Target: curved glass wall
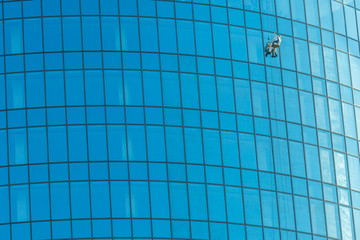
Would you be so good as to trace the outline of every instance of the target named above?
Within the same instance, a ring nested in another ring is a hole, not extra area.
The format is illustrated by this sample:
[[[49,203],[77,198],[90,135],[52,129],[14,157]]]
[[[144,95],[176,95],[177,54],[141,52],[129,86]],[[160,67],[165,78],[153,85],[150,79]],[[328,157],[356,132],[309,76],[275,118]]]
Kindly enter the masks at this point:
[[[360,55],[359,50],[360,0],[178,0],[56,0],[8,1],[2,0],[0,7],[0,238],[13,240],[42,239],[136,239],[289,240],[322,240],[329,239],[360,240],[360,173],[359,152],[360,120]],[[278,58],[264,58],[264,45],[276,32],[283,37]]]

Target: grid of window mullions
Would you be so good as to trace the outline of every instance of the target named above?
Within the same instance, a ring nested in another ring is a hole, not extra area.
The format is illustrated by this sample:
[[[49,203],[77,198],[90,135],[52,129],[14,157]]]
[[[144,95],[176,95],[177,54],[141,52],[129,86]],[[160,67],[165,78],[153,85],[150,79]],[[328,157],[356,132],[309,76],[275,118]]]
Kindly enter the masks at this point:
[[[211,222],[217,222],[210,219],[209,208],[207,208],[208,236],[212,235],[211,229],[212,227]],[[86,139],[88,166],[88,173],[90,176],[90,163],[89,158],[90,154],[89,151],[88,134],[86,138]],[[202,152],[204,155],[204,149],[203,130],[206,128],[200,127],[202,128],[197,128],[201,131],[201,135],[202,141],[201,140],[202,147]],[[184,114],[181,114],[182,122],[181,126],[182,130],[182,133],[185,137],[185,128],[186,130],[184,123]],[[104,110],[105,114],[104,115],[105,121],[103,126],[104,126],[106,130],[108,128],[106,127],[111,125],[107,123],[107,119],[106,108]],[[246,217],[244,218],[247,228],[244,229],[246,232],[249,226],[249,230],[251,226],[255,227],[260,226],[256,224],[246,223]],[[85,128],[87,129],[92,125],[87,123],[87,110],[85,107]],[[220,112],[219,110],[218,91],[216,91],[216,95],[217,111]],[[144,92],[143,77],[143,72],[141,72],[141,80],[142,92]],[[180,104],[179,109],[180,109],[182,113],[186,108],[183,107],[183,103],[180,99]],[[148,157],[148,148],[146,142],[145,144],[145,150],[146,160]],[[127,127],[132,125],[127,123],[126,110],[124,113],[125,117],[125,121],[124,123]],[[97,218],[92,218],[91,207],[91,195],[89,195],[90,201],[90,217],[91,219],[95,219]],[[255,126],[255,115],[253,109],[252,112],[253,125]],[[234,132],[237,133],[242,131],[238,131],[238,121],[235,121],[236,129]],[[184,150],[186,153],[186,141],[184,136],[183,141]],[[146,119],[145,114],[143,114],[144,122],[143,126],[144,125],[148,125]],[[127,129],[129,128],[125,127],[125,133],[127,141],[128,142],[129,141],[127,135],[128,137]],[[151,207],[151,197],[150,192],[148,189],[149,193],[149,207]],[[229,227],[230,226],[226,225],[227,231],[227,237],[230,237],[229,232]],[[214,60],[214,75],[217,75],[216,66]],[[151,232],[151,236],[153,236],[154,235],[153,230],[153,225],[150,225]],[[220,152],[221,156],[224,156],[223,149],[221,146],[220,148]],[[129,164],[132,162],[128,160],[126,162],[128,165],[128,170],[130,174],[130,169]],[[192,183],[188,181],[187,171],[186,173],[185,171],[186,178],[184,179],[186,179],[185,183]],[[143,93],[142,96],[142,104],[145,104],[145,98]],[[165,116],[164,112],[165,112],[164,108],[162,109],[163,113],[163,122],[165,122]],[[162,129],[164,133],[164,138],[166,138],[166,127]],[[278,229],[293,231],[295,231],[291,229],[278,227],[280,228]],[[274,150],[270,150],[274,160],[275,156]],[[262,171],[258,171],[257,176],[258,182],[260,182],[259,178],[260,180],[259,173]],[[181,79],[180,71],[180,67],[178,64],[179,79]],[[132,181],[129,181],[129,193],[131,196],[131,189],[130,182]],[[261,219],[263,216],[261,208],[262,208],[261,203],[259,207],[260,207]],[[284,119],[281,119],[282,121],[287,122],[287,118],[285,114]],[[28,179],[30,183],[30,170],[28,170]],[[346,180],[348,181],[349,189],[351,189],[351,185],[350,180]],[[225,188],[226,184],[225,183],[218,185],[224,188]],[[145,163],[148,165],[147,170],[149,176],[149,162]],[[216,129],[216,131],[219,131],[220,136],[223,131],[219,129]],[[305,179],[311,179],[306,175],[307,171],[305,171]],[[187,194],[189,194],[188,184],[186,184]],[[266,84],[265,87],[267,90],[269,86],[273,84]],[[317,125],[317,121],[315,121],[315,126],[314,124],[315,129],[318,129]],[[198,93],[198,98],[199,104],[201,103],[200,99],[200,95]],[[258,195],[261,202],[261,198],[260,191],[258,191]],[[148,184],[148,188],[150,189],[150,185],[151,181],[148,181],[147,184]],[[261,134],[257,134],[253,132],[252,135],[261,136]],[[109,151],[107,147],[107,158],[109,158]],[[129,151],[126,151],[127,157],[128,155],[127,159],[129,159]],[[186,163],[187,162],[187,157],[185,153],[184,158]],[[215,52],[214,47],[214,40],[212,45],[213,49],[213,53]],[[169,186],[168,188],[168,195],[170,200],[170,195]],[[228,216],[226,215],[225,214],[226,221],[224,222],[228,223],[228,219],[227,221]],[[82,58],[83,64],[84,66],[84,56],[82,53]],[[246,170],[246,168],[244,167],[239,166],[240,169]],[[223,183],[224,181],[224,169],[222,169],[223,177]],[[178,62],[180,62],[179,60],[181,55],[177,55]],[[270,112],[270,106],[268,105],[267,104],[268,112]],[[102,68],[100,69],[104,69],[104,63],[102,60]],[[215,87],[219,86],[216,84],[217,80],[215,77]],[[218,114],[218,122],[220,122],[220,114]],[[271,142],[272,142],[277,138],[270,138]],[[206,166],[210,166],[212,165],[204,164],[204,168],[205,170]],[[241,186],[241,190],[243,193],[243,189],[249,189],[246,187],[242,188]],[[140,68],[142,68],[141,62],[141,54],[140,57]],[[313,229],[311,231],[316,237],[316,234]],[[220,138],[220,146],[222,145],[222,138]],[[241,144],[239,142],[238,144],[238,148],[241,148]],[[91,182],[89,180],[89,187],[91,190]],[[280,226],[280,217],[278,217],[278,223]],[[181,84],[179,87],[180,94],[181,96]],[[104,101],[106,104],[105,92],[104,93]],[[282,193],[281,191],[277,191],[277,189],[273,190],[273,191],[277,192]],[[212,21],[211,20],[210,23],[212,29],[213,25]],[[199,87],[199,79],[197,79],[198,89]],[[235,119],[237,119],[239,115],[235,114]],[[202,122],[203,121],[201,115],[200,116],[200,122]],[[26,128],[26,132],[27,132],[32,128]],[[270,133],[269,136],[272,136],[272,132],[271,134],[272,129],[270,129]],[[189,221],[189,227],[191,233],[191,225]],[[113,235],[112,223],[111,225],[111,232]],[[7,73],[4,75],[6,80],[8,74]],[[231,50],[230,51],[230,59],[232,59],[231,54],[232,54]],[[122,75],[124,80],[124,71],[122,71]],[[86,106],[86,98],[84,98],[84,103]],[[260,188],[248,188],[251,189],[256,189],[261,190]],[[244,212],[244,216],[246,216],[246,213],[244,208],[243,210]],[[196,72],[198,72],[198,68],[196,64]],[[160,75],[160,81],[162,81],[162,75]],[[234,103],[236,106],[236,100],[234,97]],[[343,127],[341,128],[345,129],[344,123],[342,123]],[[110,174],[110,168],[108,165],[108,171]],[[226,198],[226,194],[224,190],[224,198]],[[171,217],[171,209],[169,209],[169,213]],[[141,45],[140,43],[139,50],[140,52],[141,50]],[[123,89],[125,89],[124,84],[124,82],[122,82],[123,86]],[[64,100],[65,104],[63,105],[66,105],[66,97]],[[30,191],[29,192],[29,199],[31,198]],[[251,72],[250,64],[249,67],[249,72]],[[146,131],[144,131],[145,137],[146,140]],[[191,215],[190,209],[188,209],[189,214]],[[139,25],[138,23],[138,30],[140,33]],[[63,60],[62,60],[64,64],[64,56],[62,56]],[[23,58],[24,64],[25,66],[25,58]],[[125,95],[123,95],[124,101],[125,103]],[[44,108],[46,113],[48,108]],[[27,140],[27,147],[29,150],[28,142]],[[224,162],[219,166],[224,166]],[[10,184],[10,174],[8,178]],[[295,194],[291,194],[291,196],[295,196],[297,195]],[[280,209],[277,210],[279,216]],[[262,232],[263,237],[265,233],[264,231],[263,231]],[[167,174],[167,179],[169,179],[168,172]],[[110,219],[115,219],[117,218],[110,217]],[[163,93],[164,89],[161,89],[161,92]],[[268,100],[267,102],[269,102],[269,96],[267,96]],[[207,185],[207,182],[205,179],[205,185]],[[292,200],[294,204],[294,198],[292,197]],[[159,54],[159,61],[161,61],[160,56]],[[26,84],[26,76],[25,79],[24,83]],[[225,203],[225,208],[223,209],[226,209],[226,200]],[[247,30],[252,28],[246,28],[246,32]],[[45,67],[45,61],[43,61],[44,63],[44,69]],[[105,91],[105,86],[104,88],[103,86],[103,91]],[[162,93],[162,101],[163,103],[163,95]],[[26,108],[26,100],[25,102],[25,110]],[[303,138],[300,142],[304,142]],[[110,188],[110,183],[109,186],[109,191],[111,191]],[[310,198],[309,196],[309,204],[310,202],[311,196]],[[188,198],[188,206],[190,201]],[[31,210],[30,212],[30,220],[31,218]],[[138,14],[139,13],[139,9],[137,9]],[[122,59],[123,58],[123,54],[121,54]],[[296,65],[295,63],[295,69],[293,70],[296,70]],[[46,104],[46,97],[45,99],[45,106]],[[6,113],[6,118],[8,115],[8,113]],[[70,125],[66,127],[67,130]],[[104,132],[107,134],[108,130]],[[150,218],[151,216],[151,209],[150,211]],[[134,219],[136,217],[130,216]],[[296,220],[294,223],[296,227]],[[103,74],[102,72],[104,80],[104,71]],[[44,86],[45,84],[45,78],[44,79]],[[84,79],[84,86],[85,84],[85,78]],[[43,59],[45,59],[45,56],[43,56]],[[121,61],[121,64],[123,64],[123,61]],[[43,72],[44,76],[45,76],[45,72]],[[103,85],[105,85],[105,82],[103,82]],[[25,94],[25,100],[26,98],[26,92]],[[27,113],[25,113],[25,116],[27,116]],[[266,119],[270,119],[268,116]],[[354,138],[355,140],[356,138],[356,134]],[[107,140],[108,138],[109,137],[104,138]],[[47,154],[49,154],[49,151],[47,151]],[[238,158],[241,158],[240,154]],[[29,156],[27,156],[27,159],[29,159]],[[258,167],[257,165],[256,169],[257,171]],[[292,176],[292,173],[288,175]],[[15,187],[18,184],[14,184]],[[308,193],[309,191],[309,187],[307,187],[308,189]],[[233,91],[235,91],[234,88],[233,86]],[[137,21],[139,22],[139,17]],[[101,27],[101,22],[100,24],[100,29]],[[176,43],[177,47],[178,49],[178,43],[177,45]],[[196,43],[194,47],[196,48]],[[234,83],[234,78],[232,80]],[[235,93],[233,95],[235,98]],[[275,167],[275,163],[273,162],[273,163]],[[187,164],[191,165],[192,164],[188,163]],[[206,169],[205,171],[204,175],[205,173],[206,175]],[[208,184],[210,186],[213,184]],[[110,215],[111,213],[113,211],[110,211]],[[230,45],[230,49],[231,49],[231,44]],[[296,62],[296,59],[293,60]],[[311,64],[309,67],[310,67],[311,70]],[[257,82],[255,81],[250,81],[253,82]],[[257,154],[257,151],[254,153]],[[172,234],[172,230],[171,229],[171,234]],[[134,237],[134,234],[131,235]],[[80,9],[80,13],[81,15],[81,11]],[[193,20],[193,24],[195,24],[194,22]],[[161,68],[160,66],[160,70],[161,72]],[[301,111],[299,114],[301,115]],[[46,127],[46,131],[47,133],[47,129]],[[49,155],[47,158],[49,159]],[[222,161],[223,161],[223,157],[222,157]],[[346,173],[347,175],[350,173]],[[77,181],[73,181],[71,182],[75,182]],[[245,206],[244,202],[243,206]],[[339,210],[340,212],[340,208],[338,208]],[[132,229],[134,228],[132,225]],[[235,141],[238,141],[238,137],[237,140]],[[244,198],[242,198],[243,200],[244,201]],[[264,73],[267,74],[267,72]],[[86,95],[86,93],[83,94]],[[339,107],[342,108],[342,106]],[[28,134],[25,135],[28,136]],[[29,162],[29,160],[26,161]],[[258,162],[255,163],[258,164]],[[134,182],[136,182],[135,179]],[[243,184],[240,185],[243,186]],[[211,8],[210,11],[211,13]],[[83,49],[83,44],[82,47]],[[64,83],[65,85],[65,80]],[[341,92],[340,95],[341,97]],[[65,113],[66,115],[66,110]],[[165,144],[166,146],[166,141]],[[50,170],[50,165],[49,168]],[[321,171],[320,174],[321,176]],[[30,190],[30,185],[29,188]],[[91,225],[92,227],[92,222]],[[326,229],[326,224],[325,227]],[[31,227],[30,230],[31,232]],[[84,75],[85,76],[85,72]],[[171,224],[170,227],[171,228]]]

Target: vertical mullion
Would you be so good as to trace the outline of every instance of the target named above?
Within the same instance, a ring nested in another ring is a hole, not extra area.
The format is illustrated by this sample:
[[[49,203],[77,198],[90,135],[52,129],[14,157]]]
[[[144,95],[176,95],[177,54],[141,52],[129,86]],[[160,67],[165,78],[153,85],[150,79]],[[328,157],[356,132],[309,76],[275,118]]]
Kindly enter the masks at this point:
[[[89,195],[89,205],[90,209],[89,210],[90,215],[91,235],[92,239],[93,237],[93,231],[92,210],[91,190],[90,165],[89,149],[88,136],[88,126],[87,111],[86,90],[86,82],[85,67],[84,44],[83,27],[83,23],[82,18],[83,20],[82,9],[82,0],[80,0],[79,3],[80,19],[81,39],[82,62],[83,70],[82,68],[83,73],[84,93],[84,101],[85,121],[85,126],[86,132],[85,130],[86,137],[87,155],[88,173],[89,181],[88,179]]]
[[[44,98],[45,114],[46,116],[45,120],[46,126],[47,152],[48,168],[47,166],[48,172],[48,178],[49,200],[49,205],[50,227],[50,234],[51,238],[53,237],[52,224],[51,219],[52,221],[51,206],[51,189],[50,180],[51,182],[50,173],[50,161],[49,148],[48,127],[48,118],[47,103],[46,82],[46,78],[45,57],[45,53],[44,32],[44,28],[43,17],[44,19],[43,10],[43,4],[41,0],[40,2],[41,14],[41,24],[42,50],[43,70],[44,92]],[[61,0],[60,1],[60,6],[61,24],[61,28],[62,26],[62,17]],[[26,68],[25,61],[24,59],[25,74],[27,73]],[[62,43],[62,50],[63,48],[63,38],[61,39]],[[62,58],[64,64],[64,57],[62,53]],[[66,107],[66,97],[64,98],[65,104]],[[64,80],[64,87],[65,85],[65,78]],[[65,89],[67,88],[64,88],[64,95],[65,93]],[[25,35],[24,37],[24,43],[25,41]],[[63,35],[61,31],[61,36]],[[23,6],[23,2],[21,2],[22,4]],[[66,115],[66,110],[65,113]],[[69,193],[70,195],[70,190]]]
[[[279,228],[281,228],[280,214],[279,203],[278,193],[277,180],[276,176],[277,176],[276,166],[275,161],[275,157],[273,139],[272,131],[271,118],[271,113],[269,103],[270,105],[269,98],[269,94],[267,94],[268,105],[269,118],[270,122],[270,131],[272,147],[273,167],[274,171],[275,189],[275,194],[277,210],[278,218],[278,224]],[[289,150],[289,144],[288,139],[286,139],[288,150],[288,157],[290,174],[292,177],[291,173],[291,164]],[[281,57],[280,56],[278,57],[279,61],[279,67],[281,72],[280,77],[282,81],[282,71]],[[295,210],[294,208],[293,210],[294,214],[294,219],[295,232],[297,228]],[[267,80],[268,73],[266,67],[265,69],[266,87],[269,84]],[[282,85],[281,87],[282,91],[282,95],[283,99],[285,99],[284,94],[284,89],[283,84],[281,80]],[[276,14],[275,18],[277,31],[278,29],[278,16]],[[260,13],[260,18],[261,28],[263,31],[262,17],[262,13]],[[284,116],[284,120],[286,124],[286,128],[287,127],[287,123],[286,112],[285,112]],[[291,195],[293,206],[295,208],[294,199],[294,197],[292,193]],[[276,3],[274,1],[274,7],[275,15],[277,12]],[[266,58],[265,56],[263,57],[264,61],[264,66],[266,66]],[[284,111],[286,111],[285,105],[285,100],[283,100],[283,103]],[[292,178],[290,180],[291,187],[293,190],[293,187]],[[279,229],[279,235],[280,239],[282,238],[281,233]],[[281,51],[279,47],[279,56],[281,53]],[[268,86],[267,88],[267,93],[269,92]],[[289,8],[290,6],[290,1],[289,3]],[[261,3],[260,5],[259,3],[260,7],[261,9]],[[290,15],[291,13],[291,8],[290,10]],[[262,33],[263,38],[264,40],[264,37]],[[286,130],[286,135],[287,133],[287,129]],[[260,180],[259,178],[259,182],[260,184]]]
[[[203,184],[205,189],[206,199],[207,220],[209,239],[211,239],[210,216],[208,197],[208,190],[207,186],[208,186],[207,182],[206,165],[205,153],[204,144],[203,130],[202,113],[200,109],[201,109],[201,101],[200,90],[199,75],[198,63],[197,61],[198,59],[196,41],[196,31],[194,15],[194,3],[192,3],[193,28],[194,38],[195,53],[196,57],[195,56],[196,66],[197,79],[198,93],[199,108],[200,118],[200,128],[201,132],[202,148],[203,160],[204,180],[204,184]],[[209,6],[210,18],[211,16],[211,5],[209,5]],[[210,22],[211,30],[212,33],[212,22]],[[212,50],[214,57],[214,46]],[[216,83],[215,77],[216,78],[214,75],[214,79]],[[225,187],[224,189],[224,194],[225,192]],[[213,56],[213,60],[214,62],[214,58]],[[219,134],[219,138],[221,137]],[[226,201],[226,197],[224,200]],[[223,169],[222,172],[223,174]],[[224,180],[223,181],[225,184]],[[227,228],[228,230],[228,225]]]
[[[23,3],[21,0],[21,14],[22,20],[21,18],[22,26],[22,43],[23,53],[22,51],[23,63],[24,66],[23,71],[24,85],[25,105],[25,110],[24,108],[25,113],[26,127],[25,125],[26,130],[27,148],[27,162],[28,182],[28,184],[27,182],[29,194],[28,192],[29,202],[29,215],[30,235],[30,239],[32,239],[32,226],[31,207],[31,193],[30,168],[30,164],[29,159],[30,161],[29,154],[29,134],[28,127],[29,129],[28,122],[27,103],[26,83],[25,63],[25,49],[24,28],[23,9]]]
[[[179,37],[177,29],[178,27],[177,23],[176,10],[176,2],[174,5],[174,18],[175,22],[176,42],[177,54],[178,70],[177,74],[178,74],[179,83],[180,101],[181,107],[180,105],[181,111],[181,120],[182,124],[181,125],[183,137],[183,143],[184,149],[183,147],[184,155],[184,167],[188,166],[187,165],[186,149],[185,134],[185,130],[183,112],[184,107],[183,109],[182,92],[181,81],[181,77],[180,70],[181,72],[180,65],[180,60],[179,45],[178,47],[179,41]],[[187,208],[188,213],[188,217],[190,233],[190,236],[192,236],[190,214],[189,190],[188,183],[188,178],[187,169],[185,169],[187,198],[188,210]],[[195,41],[194,44],[195,46]]]
[[[302,122],[301,104],[300,97],[299,85],[297,81],[297,90],[298,94],[299,114],[301,123],[302,135],[302,142],[301,142],[303,149],[303,158],[304,162],[305,176],[307,192],[308,196],[307,195],[307,200],[309,208],[308,211],[309,211],[310,225],[311,234],[313,234],[313,230],[311,214],[311,209],[309,193],[308,179],[307,174],[306,157],[305,150],[305,146],[303,130],[304,126]],[[297,67],[297,63],[295,47],[295,38],[293,38],[293,40],[294,50],[293,48],[294,54],[295,67],[296,75],[298,72]],[[293,19],[292,16],[291,5],[291,1],[289,1],[290,15],[291,19]],[[292,20],[291,25],[292,23],[292,28],[294,28],[294,25]],[[294,213],[295,215],[296,213],[294,210]],[[295,222],[296,222],[296,219],[295,218]],[[295,204],[294,207],[295,209]]]
[[[320,153],[320,149],[319,144],[317,138],[317,144],[318,156],[317,156],[319,163],[320,180],[321,186],[322,195],[324,196],[323,184],[322,179],[323,179],[321,169],[321,164],[320,160],[321,158]],[[312,92],[312,96],[314,107],[315,126],[316,130],[316,136],[318,139],[318,131],[317,120],[316,111],[315,100],[315,96],[314,92]],[[324,219],[326,235],[324,236],[328,236],[328,230],[326,216],[325,203],[324,199],[322,199],[322,203],[324,212]],[[311,56],[310,49],[308,46],[308,53],[310,65],[310,72],[311,80],[313,79],[312,77],[313,75],[311,63]],[[304,1],[303,4],[304,6],[305,22],[307,26],[307,19],[306,6]],[[306,27],[307,39],[307,44],[309,47],[309,34],[308,27]],[[312,218],[311,211],[311,203],[309,202],[310,213],[310,218],[312,222]],[[309,197],[309,201],[310,201],[310,195]],[[305,153],[305,158],[306,158],[306,154]],[[319,25],[320,27],[320,23],[319,21]],[[313,90],[313,86],[312,84],[312,88]],[[308,194],[310,193],[308,190]],[[318,13],[319,15],[319,10]],[[320,33],[321,35],[321,30]],[[306,162],[305,165],[306,167]],[[307,181],[309,180],[308,178]],[[305,152],[305,148],[304,151]]]
[[[338,192],[337,175],[336,171],[334,172],[335,176],[336,196],[338,212],[338,216],[340,231],[340,237],[342,237],[341,217],[339,199]],[[341,112],[341,116],[343,116],[342,100],[341,89],[341,84],[339,76],[340,76],[339,70],[337,68],[337,74],[339,81],[339,98]],[[334,156],[334,152],[333,137],[332,139],[333,133],[331,129],[331,121],[328,123],[330,123],[331,139],[332,147],[331,151],[333,156]],[[344,120],[342,117],[342,125],[344,133],[343,132],[344,138],[345,141],[345,133]],[[335,47],[336,61],[338,61],[337,47],[335,41]],[[334,18],[332,18],[334,30],[334,41],[335,39],[335,33]],[[333,6],[331,2],[330,6],[332,14],[333,12]],[[345,25],[345,33],[347,32],[346,27]],[[346,25],[346,19],[344,19],[344,22]],[[335,160],[333,163],[335,168]],[[347,162],[347,155],[345,161]],[[345,12],[344,14],[344,18],[345,18]],[[351,75],[351,70],[350,72],[350,77]],[[343,5],[342,8],[344,8]],[[347,33],[346,36],[347,38]],[[338,68],[338,63],[337,66]],[[330,115],[330,110],[329,113]]]
[[[103,86],[104,102],[105,125],[105,132],[106,140],[105,138],[106,144],[106,149],[107,163],[108,179],[107,184],[108,182],[109,196],[109,201],[110,207],[109,205],[110,213],[110,222],[111,236],[114,237],[113,234],[113,225],[112,206],[111,195],[110,174],[110,167],[109,148],[108,133],[107,112],[106,94],[105,77],[104,56],[103,43],[102,24],[101,1],[101,0],[98,1],[99,11],[99,17],[100,35],[101,53],[102,73]]]
[[[238,148],[239,166],[241,174],[240,175],[241,191],[242,197],[241,195],[243,209],[244,227],[244,234],[247,239],[246,216],[245,211],[244,190],[242,175],[241,153],[240,147],[239,134],[238,118],[237,107],[235,85],[235,80],[233,63],[232,49],[231,38],[231,34],[229,13],[229,9],[231,9],[229,6],[229,0],[226,0],[227,4],[226,8],[227,12],[228,30],[229,38],[230,58],[232,62],[231,61],[232,78],[234,102],[234,107],[236,124],[236,128],[237,146]],[[246,27],[244,26],[244,31],[246,39],[246,45],[247,43],[247,37]],[[244,19],[244,24],[245,26],[245,10],[243,5]],[[249,80],[248,79],[249,83],[250,91],[251,89],[250,78]],[[252,113],[252,121],[254,122],[253,110]],[[260,183],[259,178],[259,174],[257,171],[258,178],[258,182]],[[252,135],[255,141],[255,133],[252,134]],[[257,156],[256,149],[256,143],[255,146],[255,153]],[[248,55],[248,49],[246,46],[247,52],[247,57]],[[228,234],[228,238],[230,236],[229,232]],[[264,233],[262,233],[262,234],[264,238]],[[252,98],[251,96],[251,100],[252,102]],[[259,194],[260,196],[260,192],[259,190]],[[248,65],[249,67],[249,62]],[[260,190],[260,185],[259,188]],[[261,201],[260,204],[261,206]]]
[[[251,99],[252,118],[253,126],[255,126],[255,119],[253,102],[252,85],[251,85],[250,74],[248,80],[249,82],[250,95]],[[258,159],[258,157],[256,139],[257,134],[256,136],[255,130],[253,135],[254,139],[254,144],[256,160],[257,174],[259,184],[260,184],[259,179]],[[261,217],[261,225],[263,225],[262,209],[261,196],[261,192],[259,189],[258,193],[259,201],[260,215],[261,213],[260,219]],[[244,27],[246,35],[246,42],[248,42],[248,37],[247,39],[248,33],[247,28],[248,28],[246,23],[247,23],[245,15],[247,10],[246,11],[244,6],[244,23],[245,27]],[[248,68],[249,75],[250,73],[251,75],[250,62],[249,57],[247,60]],[[244,211],[244,213],[245,225],[248,226],[246,223],[246,219],[245,210]],[[246,48],[247,52],[247,56],[249,56],[249,50],[247,46]],[[262,236],[264,239],[264,231],[262,227]],[[265,67],[265,63],[264,61],[264,65]],[[244,206],[244,210],[245,208],[245,204]],[[246,237],[248,237],[247,234]],[[260,190],[260,185],[259,188]]]
[[[162,68],[162,64],[160,50],[160,38],[158,22],[159,17],[158,16],[157,1],[155,1],[156,21],[158,45],[158,49],[159,69],[159,73],[161,90],[161,94],[162,106],[161,105],[162,111],[162,120],[163,122],[162,127],[164,135],[164,139],[165,155],[166,162],[161,164],[165,164],[166,168],[167,182],[166,181],[168,193],[169,214],[170,229],[171,237],[171,238],[175,237],[173,236],[173,232],[172,223],[173,225],[172,219],[171,206],[170,189],[168,169],[168,159],[167,148],[166,135],[165,118],[165,114],[164,107],[165,109],[164,102],[164,97],[163,93],[164,91],[163,87]],[[175,9],[175,5],[173,3],[174,7]],[[150,174],[149,176],[149,181],[150,179]],[[146,110],[145,113],[146,115]]]
[[[342,126],[344,130],[345,154],[345,158],[346,168],[345,170],[347,173],[348,188],[351,189],[350,176],[348,160],[347,146],[346,141],[346,132],[344,120],[345,117],[343,109],[343,102],[341,90],[340,88],[340,106],[342,113]],[[346,37],[348,50],[349,52],[349,38],[347,33],[347,29],[346,27],[348,23],[347,24],[346,14],[345,10],[344,3],[342,3],[342,7],[344,16],[345,30]],[[343,235],[343,231],[341,221],[342,223],[340,208],[338,189],[338,186],[337,188],[337,199],[339,207],[338,206],[340,226],[341,236],[342,237]],[[354,234],[353,230],[354,230],[353,226],[354,219],[352,214],[352,220],[351,225],[352,233],[351,231],[352,237],[356,239],[356,237]],[[352,88],[352,92],[353,92],[352,81],[353,77],[351,72],[350,69],[349,69],[350,79],[350,87]],[[350,60],[350,54],[351,53],[347,52],[347,57],[349,60],[349,68],[351,63]],[[349,190],[350,194],[350,198],[352,199],[352,192],[353,191]],[[355,112],[354,113],[354,119],[356,119]],[[355,109],[354,103],[353,105],[353,109]],[[353,214],[353,209],[351,209],[351,211]],[[356,11],[355,13],[355,18],[356,16]],[[355,126],[356,130],[357,126]],[[335,171],[335,175],[337,174]]]
[[[144,127],[145,143],[146,159],[145,159],[147,166],[147,182],[148,186],[149,204],[150,223],[151,231],[151,237],[155,237],[153,235],[153,221],[152,217],[151,200],[151,192],[149,176],[149,167],[147,139],[147,127],[145,113],[145,102],[144,89],[143,78],[144,80],[142,61],[142,50],[141,41],[140,20],[139,2],[139,0],[137,3],[137,14],[138,32],[139,48],[140,66],[141,80],[142,100],[143,117],[144,123]],[[154,3],[155,4],[156,0]]]
[[[121,26],[120,1],[119,2],[119,6],[118,10],[119,20],[120,44],[121,52],[120,50],[121,56],[121,69],[122,77],[123,97],[123,102],[124,122],[124,126],[126,145],[126,157],[127,167],[128,181],[127,179],[128,184],[129,198],[129,202],[130,212],[129,210],[130,216],[131,236],[132,238],[134,235],[134,231],[132,215],[132,203],[131,198],[132,198],[131,194],[130,175],[129,161],[128,144],[127,122],[127,118],[125,108],[126,103],[125,100],[125,85],[124,80],[125,82],[124,73],[124,66],[123,62],[124,56],[123,58],[122,41]]]
[[[9,203],[8,207],[9,221],[9,231],[10,240],[12,239],[12,226],[11,205],[11,198],[10,169],[10,160],[9,153],[10,155],[9,148],[8,119],[8,114],[7,93],[7,81],[6,60],[6,56],[5,51],[6,53],[5,39],[4,40],[3,42],[4,56],[3,66],[4,64],[4,78],[5,98],[5,103],[6,111],[5,109],[6,119],[6,129],[5,129],[7,144],[7,158],[8,178],[8,199]],[[2,9],[2,14],[3,18],[2,21],[3,29],[3,33],[2,31],[3,37],[5,38],[5,29],[4,8],[4,3],[5,2],[1,1]]]
[[[62,0],[60,0],[60,5],[61,25],[62,47],[63,51],[62,58],[64,69],[63,73],[64,87],[65,96],[64,100],[65,106],[65,119],[66,123],[65,130],[66,135],[67,159],[68,178],[70,178],[70,163],[69,146],[69,142],[67,118],[67,109],[66,88],[66,74],[65,76],[66,71],[65,70],[64,41],[63,26],[64,28],[63,21]],[[71,238],[73,238],[72,214],[71,190],[71,185],[69,181],[67,185],[68,189],[69,197],[69,202],[70,220],[68,221],[72,224],[70,224]],[[44,72],[44,83],[46,83],[45,72],[45,60],[44,53],[45,55],[44,46],[44,33],[42,30],[43,46],[43,52]],[[50,166],[50,157],[48,160]],[[51,201],[51,193],[50,195],[50,203]],[[44,86],[45,92],[46,94],[46,89]],[[77,17],[81,18],[81,15]],[[50,236],[53,237],[53,234]],[[42,20],[42,24],[43,26],[43,22]],[[46,98],[45,96],[45,100],[46,102]],[[49,174],[50,176],[50,172],[49,170]],[[49,181],[51,181],[50,179],[49,177]],[[85,100],[85,95],[84,98]]]

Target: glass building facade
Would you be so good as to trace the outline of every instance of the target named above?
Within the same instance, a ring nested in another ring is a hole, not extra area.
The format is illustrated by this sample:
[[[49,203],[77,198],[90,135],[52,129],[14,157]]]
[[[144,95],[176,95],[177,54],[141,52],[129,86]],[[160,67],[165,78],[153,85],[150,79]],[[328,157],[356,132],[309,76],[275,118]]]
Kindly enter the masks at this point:
[[[127,239],[296,240],[360,240],[360,172],[359,151],[360,129],[360,0],[99,0],[39,0],[19,1],[1,0],[0,8],[0,240],[89,239]],[[264,57],[264,45],[275,31],[283,37],[278,58]]]

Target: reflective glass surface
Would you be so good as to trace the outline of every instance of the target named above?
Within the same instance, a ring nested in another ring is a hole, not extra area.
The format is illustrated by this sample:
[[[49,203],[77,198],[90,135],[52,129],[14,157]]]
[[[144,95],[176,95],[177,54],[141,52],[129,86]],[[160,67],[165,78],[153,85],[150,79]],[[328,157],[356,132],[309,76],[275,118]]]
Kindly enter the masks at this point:
[[[360,24],[360,0],[27,0],[2,0],[0,7],[0,238],[6,240],[84,239],[127,239],[296,240],[360,240],[360,235],[360,57],[359,46]],[[264,57],[264,45],[272,39],[275,32],[283,36],[278,58]]]

